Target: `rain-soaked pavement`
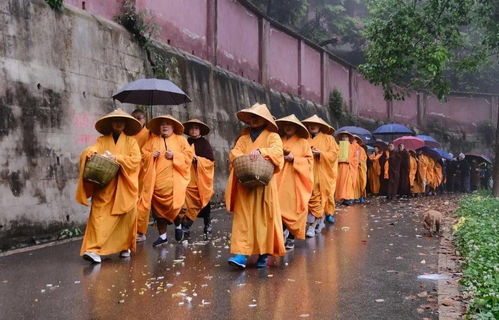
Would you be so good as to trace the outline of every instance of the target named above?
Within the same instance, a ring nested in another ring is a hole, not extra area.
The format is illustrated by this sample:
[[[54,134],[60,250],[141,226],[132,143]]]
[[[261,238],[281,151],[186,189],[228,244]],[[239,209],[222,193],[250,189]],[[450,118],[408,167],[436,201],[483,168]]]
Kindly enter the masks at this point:
[[[202,218],[195,223],[193,236],[189,244],[172,243],[162,248],[152,248],[151,243],[157,235],[152,228],[147,243],[138,246],[137,252],[127,261],[115,256],[108,257],[101,265],[91,265],[79,257],[80,240],[72,242],[0,258],[0,318],[11,319],[300,319],[437,319],[438,315],[429,301],[435,301],[435,283],[419,281],[416,276],[425,273],[436,273],[438,238],[424,238],[414,210],[416,205],[408,200],[389,204],[356,205],[339,211],[336,224],[325,229],[319,237],[297,242],[296,248],[283,258],[271,260],[269,268],[263,270],[254,268],[254,256],[248,269],[244,271],[234,270],[225,262],[229,256],[228,235],[231,217],[221,210],[214,212],[215,219],[213,239],[207,243],[202,241]]]

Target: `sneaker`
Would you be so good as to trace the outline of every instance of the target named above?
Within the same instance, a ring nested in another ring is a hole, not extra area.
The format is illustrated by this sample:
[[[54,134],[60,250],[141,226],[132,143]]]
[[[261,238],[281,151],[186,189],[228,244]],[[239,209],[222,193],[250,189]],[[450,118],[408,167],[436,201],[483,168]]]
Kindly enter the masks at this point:
[[[320,219],[318,224],[317,225],[315,230],[316,234],[320,234],[322,230],[323,229],[325,228],[324,217]]]
[[[288,238],[285,243],[285,246],[286,250],[293,250],[295,246],[295,240],[293,239]]]
[[[306,237],[311,238],[315,237],[315,230],[313,226],[311,225],[310,224],[307,228],[306,235]]]
[[[136,242],[145,242],[147,238],[145,234],[138,234],[136,240]]]
[[[190,228],[185,226],[182,226],[182,229],[185,240],[186,239],[190,238]]]
[[[181,242],[184,238],[184,232],[181,228],[179,229],[180,228],[175,228],[175,240],[179,242]]]
[[[246,267],[246,263],[247,259],[245,255],[244,255],[237,254],[232,257],[228,259],[228,263],[231,265],[240,269],[245,269]]]
[[[121,257],[119,258],[129,258],[131,254],[131,250],[129,249],[121,251],[119,256]]]
[[[101,263],[101,259],[100,255],[99,255],[95,253],[89,252],[85,252],[83,256],[84,259],[93,263]]]
[[[262,254],[264,255],[260,255],[258,259],[256,264],[257,268],[266,268],[267,266],[268,255],[266,254]]]
[[[326,221],[331,224],[334,224],[335,223],[335,219],[333,215],[327,215],[326,217]]]
[[[159,238],[153,242],[152,246],[155,247],[168,243],[168,238],[162,239],[161,237],[157,237]]]

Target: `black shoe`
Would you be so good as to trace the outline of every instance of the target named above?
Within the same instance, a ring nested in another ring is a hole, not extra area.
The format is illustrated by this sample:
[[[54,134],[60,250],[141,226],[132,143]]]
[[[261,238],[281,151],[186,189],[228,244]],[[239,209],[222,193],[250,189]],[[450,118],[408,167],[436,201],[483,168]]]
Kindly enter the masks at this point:
[[[185,240],[186,239],[190,238],[190,228],[185,226],[183,226],[182,229]]]
[[[164,239],[160,238],[162,237],[157,237],[159,238],[153,242],[152,246],[155,247],[168,243],[168,238]]]
[[[175,240],[179,242],[183,240],[184,238],[184,232],[181,228],[179,229],[180,228],[175,228]]]
[[[288,238],[285,243],[285,246],[286,250],[290,250],[294,249],[295,245],[294,239],[290,239]]]

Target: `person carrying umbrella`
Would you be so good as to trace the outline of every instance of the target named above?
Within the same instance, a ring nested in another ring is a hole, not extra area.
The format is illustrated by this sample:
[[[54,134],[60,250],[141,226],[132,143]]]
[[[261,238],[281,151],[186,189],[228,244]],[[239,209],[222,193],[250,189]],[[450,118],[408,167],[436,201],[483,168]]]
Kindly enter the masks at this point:
[[[170,115],[160,115],[149,122],[150,129],[153,134],[142,149],[142,164],[145,170],[143,187],[138,204],[139,212],[148,212],[152,209],[153,217],[155,218],[159,236],[153,243],[154,247],[167,243],[167,225],[175,223],[175,240],[180,241],[184,238],[179,214],[185,202],[186,190],[191,178],[190,171],[194,154],[193,150],[183,136],[184,127],[179,121]]]
[[[379,146],[374,146],[374,153],[370,154],[368,160],[371,164],[368,169],[368,180],[370,192],[374,195],[379,194],[380,190],[380,180],[381,170],[380,159],[383,153]]]
[[[335,197],[337,201],[342,203],[345,205],[349,205],[353,204],[358,177],[359,164],[360,160],[360,152],[358,144],[354,142],[355,138],[348,132],[343,132],[338,135],[338,139],[340,140],[340,156],[338,162],[338,170],[337,187]]]
[[[405,149],[405,145],[402,143],[398,145],[398,149],[400,158],[399,184],[398,191],[398,196],[408,196],[411,194],[410,185],[411,185],[410,180],[410,157],[409,152]]]
[[[308,224],[306,235],[308,237],[314,237],[316,233],[319,233],[325,225],[324,218],[330,223],[334,223],[334,218],[335,204],[334,197],[336,190],[338,152],[339,148],[333,136],[334,128],[316,114],[302,121],[309,131],[310,136],[309,141],[314,157],[314,189],[309,204],[309,209]]]
[[[204,218],[204,232],[206,239],[211,232],[211,211],[209,202],[214,192],[214,186],[213,188],[215,161],[213,151],[211,145],[204,137],[210,132],[210,128],[203,122],[197,119],[193,119],[184,123],[184,133],[189,136],[187,140],[195,155],[194,156],[190,170],[190,181],[186,191],[185,206],[186,212],[182,223],[185,234],[189,236],[189,230],[197,216]]]
[[[143,110],[139,109],[135,109],[131,115],[140,122],[142,128],[134,137],[137,141],[139,148],[142,149],[142,148],[149,138],[150,132],[146,126],[147,119],[145,114]],[[145,242],[149,223],[149,212],[142,212],[137,217],[138,221],[137,228],[137,242]],[[144,171],[141,165],[141,169],[139,175],[139,195],[142,189],[144,175]]]
[[[354,198],[361,204],[365,203],[366,192],[367,180],[367,154],[364,148],[365,145],[362,139],[358,136],[354,134],[354,139],[353,143],[359,151],[359,159],[358,176],[357,181]]]
[[[294,248],[294,239],[305,239],[305,233],[309,201],[312,194],[314,183],[314,174],[313,169],[314,159],[310,145],[308,141],[309,133],[304,125],[293,114],[286,117],[276,120],[283,143],[284,151],[284,168],[276,174],[279,199],[284,227],[287,231],[288,237],[285,236],[285,245],[286,249],[290,250]]]
[[[102,134],[93,145],[83,151],[80,158],[80,174],[77,187],[76,202],[88,206],[88,198],[91,198],[91,209],[80,252],[84,259],[97,263],[101,263],[101,255],[108,255],[120,252],[120,257],[129,257],[131,250],[136,250],[138,179],[140,160],[140,151],[136,140],[132,137],[141,130],[141,125],[135,118],[120,109],[118,109],[98,119],[95,125],[96,130]],[[99,188],[90,182],[86,182],[83,178],[83,174],[86,162],[97,154],[103,155],[117,162],[120,166],[118,173],[106,186]]]
[[[247,256],[258,254],[257,268],[266,268],[269,255],[278,256],[284,255],[286,251],[284,246],[282,220],[278,195],[277,181],[274,175],[268,185],[252,188],[246,188],[238,181],[232,164],[235,159],[244,155],[249,155],[251,161],[262,157],[273,164],[275,173],[281,170],[284,164],[283,148],[281,138],[277,133],[278,127],[272,115],[265,104],[256,103],[251,107],[237,112],[237,118],[249,126],[243,130],[229,156],[231,167],[226,189],[225,196],[227,211],[233,213],[232,231],[230,251],[234,255],[227,261],[230,265],[242,269],[246,269]]]

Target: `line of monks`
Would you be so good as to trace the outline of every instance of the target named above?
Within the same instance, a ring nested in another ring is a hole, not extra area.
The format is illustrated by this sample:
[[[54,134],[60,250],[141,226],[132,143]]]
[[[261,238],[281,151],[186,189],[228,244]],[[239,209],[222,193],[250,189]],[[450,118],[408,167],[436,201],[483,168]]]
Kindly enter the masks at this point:
[[[372,194],[385,193],[390,197],[398,194],[423,193],[427,185],[434,187],[439,184],[435,161],[423,154],[417,155],[403,150],[395,151],[392,144],[385,152],[377,146],[375,153],[368,156],[362,139],[347,132],[338,135],[339,144],[333,136],[334,128],[316,115],[300,121],[294,114],[275,120],[265,104],[257,104],[237,112],[237,118],[247,125],[237,139],[229,155],[230,169],[225,195],[226,210],[233,213],[230,265],[245,269],[249,255],[258,255],[257,268],[267,267],[268,256],[282,256],[294,247],[295,238],[315,237],[325,226],[325,222],[334,223],[335,203],[351,204],[355,200],[364,201],[367,187]],[[214,191],[213,186],[215,162],[211,145],[204,137],[211,131],[206,124],[196,118],[183,123],[169,115],[157,116],[145,128],[146,119],[143,111],[135,110],[131,115],[118,109],[96,121],[96,130],[103,135],[92,145],[83,151],[80,158],[80,175],[76,196],[77,202],[88,206],[91,197],[91,209],[80,253],[85,259],[95,263],[101,263],[101,256],[117,253],[124,258],[129,257],[138,242],[145,241],[151,212],[156,224],[159,236],[153,243],[154,247],[168,243],[167,226],[173,224],[176,241],[182,241],[189,233],[190,228],[198,216],[204,218],[204,233],[208,237],[211,231],[210,200]],[[248,155],[252,161],[262,157],[274,165],[274,175],[266,187],[247,188],[238,182],[232,162],[241,155]],[[121,166],[117,176],[105,187],[99,188],[83,179],[84,164],[96,154],[107,156]]]

